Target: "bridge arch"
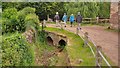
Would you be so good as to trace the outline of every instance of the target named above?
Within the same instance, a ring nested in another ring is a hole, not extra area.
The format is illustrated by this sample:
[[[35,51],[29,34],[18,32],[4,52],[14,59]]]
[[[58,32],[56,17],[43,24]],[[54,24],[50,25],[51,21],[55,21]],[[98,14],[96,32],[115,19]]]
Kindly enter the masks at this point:
[[[66,46],[66,42],[62,39],[57,43],[61,46]]]
[[[61,45],[57,48],[60,48],[60,52],[59,50],[60,53],[65,47],[67,43],[66,44],[65,40],[61,39],[58,43],[58,45]]]
[[[48,45],[54,45],[53,40],[50,36],[48,36],[46,41]]]

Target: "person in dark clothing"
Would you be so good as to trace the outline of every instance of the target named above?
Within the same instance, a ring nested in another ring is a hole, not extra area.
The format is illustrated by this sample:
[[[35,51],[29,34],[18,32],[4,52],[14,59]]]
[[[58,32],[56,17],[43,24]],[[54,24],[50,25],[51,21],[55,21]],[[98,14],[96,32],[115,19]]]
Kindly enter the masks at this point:
[[[56,14],[54,18],[56,22],[56,26],[60,26],[59,20],[60,18],[58,12],[56,12]]]
[[[82,15],[81,17],[80,12],[78,12],[78,14],[76,18],[76,23],[77,21],[78,25],[77,29],[81,29],[80,24],[81,26],[82,19]]]

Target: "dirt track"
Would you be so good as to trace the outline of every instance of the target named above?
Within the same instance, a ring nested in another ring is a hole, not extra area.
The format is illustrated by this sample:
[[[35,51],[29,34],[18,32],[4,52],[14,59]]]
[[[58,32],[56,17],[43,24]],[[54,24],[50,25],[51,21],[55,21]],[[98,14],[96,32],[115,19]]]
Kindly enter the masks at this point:
[[[101,26],[82,26],[82,30],[85,32],[89,32],[88,33],[90,37],[95,43],[97,45],[101,46],[102,47],[102,51],[104,52],[106,56],[110,58],[117,66],[118,64],[118,33],[116,32],[111,32],[104,30],[105,28]],[[71,27],[69,25],[64,29],[69,30],[73,32],[76,33],[76,26],[72,27]],[[55,27],[55,25],[53,24],[47,24],[47,26],[51,27]]]

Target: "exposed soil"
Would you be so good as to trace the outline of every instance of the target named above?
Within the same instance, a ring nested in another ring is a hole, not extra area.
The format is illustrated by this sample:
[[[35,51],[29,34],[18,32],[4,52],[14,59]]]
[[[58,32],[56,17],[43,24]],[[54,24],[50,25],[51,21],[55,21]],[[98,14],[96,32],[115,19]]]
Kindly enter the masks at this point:
[[[118,33],[116,32],[110,32],[105,30],[105,27],[99,26],[82,26],[82,31],[87,32],[88,32],[88,33],[90,37],[95,43],[97,45],[102,47],[102,50],[106,56],[110,58],[117,66],[118,64]],[[68,26],[65,28],[63,28],[72,32],[76,33],[76,26],[70,27],[70,25],[66,25]],[[56,27],[55,24],[47,24],[47,26],[52,27]],[[79,34],[82,35],[81,31],[80,30]],[[59,28],[58,26],[57,28]]]
[[[52,63],[52,66],[70,66],[70,63],[68,55],[66,49],[63,50],[65,51],[61,50],[63,51],[59,51],[62,49],[55,48],[54,50],[50,51],[44,50],[41,55],[39,52],[39,50],[37,47],[35,50],[35,62],[37,65],[38,66],[42,66],[40,65],[45,66],[51,66]]]

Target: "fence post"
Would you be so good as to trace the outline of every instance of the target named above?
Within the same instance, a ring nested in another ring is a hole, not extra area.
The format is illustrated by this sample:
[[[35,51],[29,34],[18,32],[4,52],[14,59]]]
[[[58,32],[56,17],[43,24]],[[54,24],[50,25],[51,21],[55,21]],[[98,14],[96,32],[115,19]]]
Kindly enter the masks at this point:
[[[97,25],[99,22],[99,17],[97,17]]]
[[[99,51],[102,51],[102,47],[101,46],[97,46],[96,55],[96,66],[101,66],[102,64],[102,58],[100,54],[99,55]]]
[[[46,20],[43,20],[43,27],[46,27]]]
[[[78,36],[79,31],[78,26],[76,29],[76,33]]]

